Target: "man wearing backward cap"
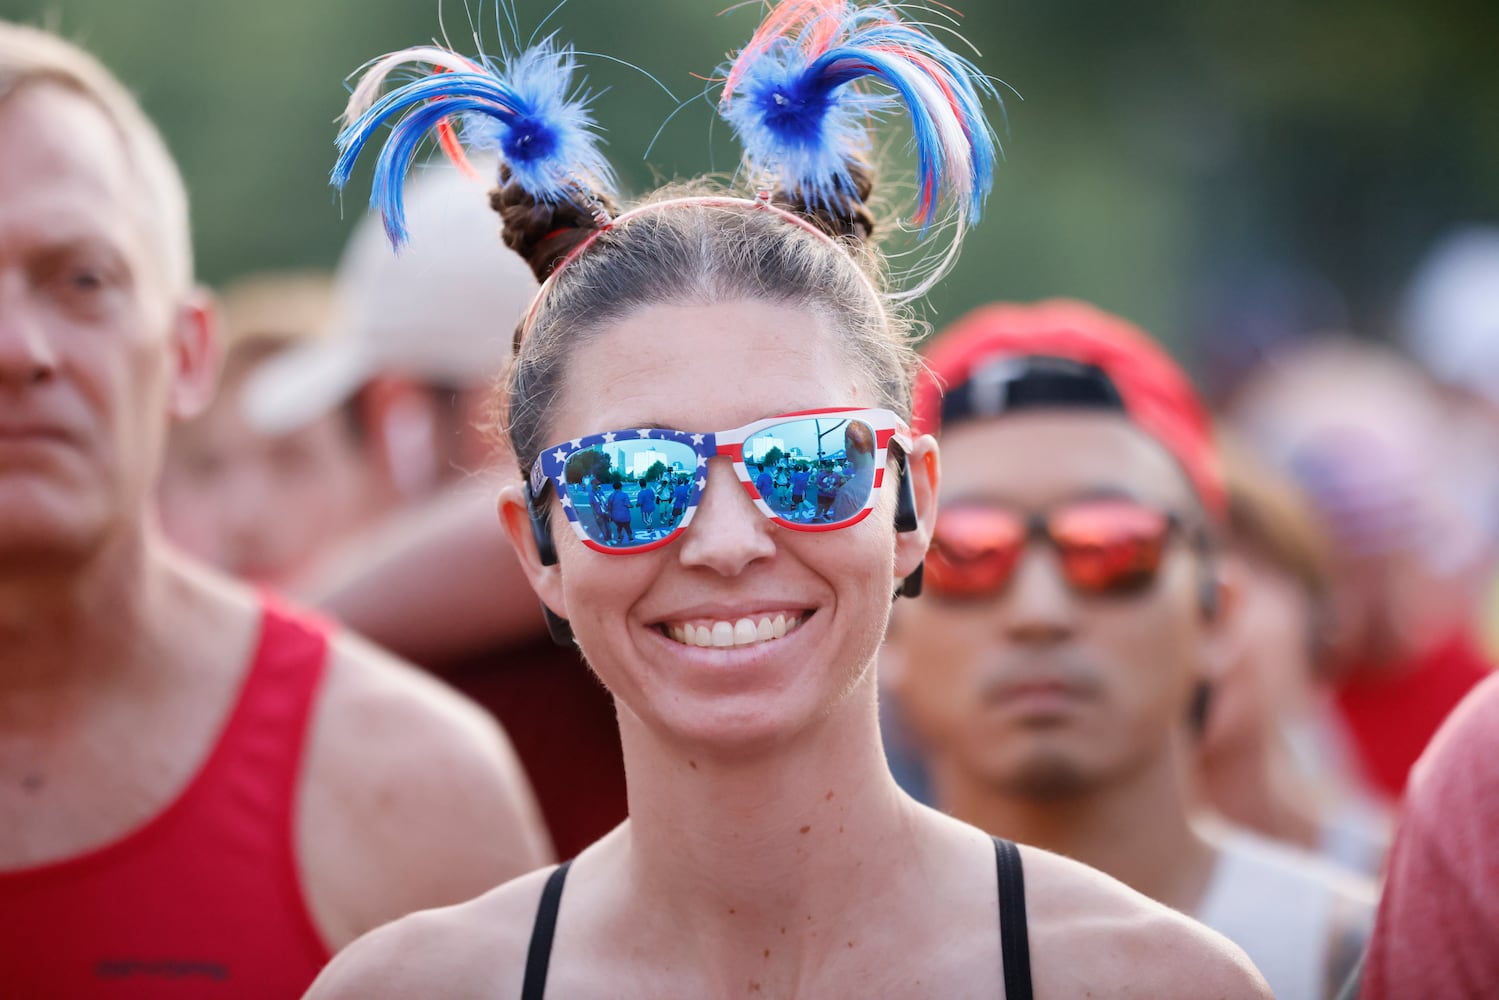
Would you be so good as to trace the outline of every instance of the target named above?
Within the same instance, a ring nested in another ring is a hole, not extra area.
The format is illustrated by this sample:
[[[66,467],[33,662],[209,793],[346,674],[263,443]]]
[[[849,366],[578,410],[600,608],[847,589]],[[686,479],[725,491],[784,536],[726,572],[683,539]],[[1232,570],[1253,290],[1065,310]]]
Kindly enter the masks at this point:
[[[1184,776],[1209,707],[1210,680],[1222,657],[1232,593],[1219,576],[1212,554],[1226,499],[1208,417],[1183,374],[1141,330],[1080,302],[1054,301],[1030,306],[991,306],[966,317],[928,346],[915,409],[920,428],[940,435],[944,470],[938,519],[926,565],[926,599],[899,608],[885,662],[888,681],[929,756],[936,805],[987,831],[1070,855],[1210,925],[1244,948],[1282,1000],[1328,995],[1342,983],[1366,933],[1372,897],[1354,880],[1288,848],[1234,832],[1209,835],[1195,826]]]

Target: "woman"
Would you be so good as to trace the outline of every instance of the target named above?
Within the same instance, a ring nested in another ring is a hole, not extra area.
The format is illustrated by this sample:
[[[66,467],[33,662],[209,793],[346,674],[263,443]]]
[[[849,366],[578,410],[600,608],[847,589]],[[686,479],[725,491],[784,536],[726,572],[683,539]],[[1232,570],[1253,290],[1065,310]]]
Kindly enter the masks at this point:
[[[935,512],[938,463],[934,440],[908,434],[912,357],[905,323],[880,292],[877,259],[863,244],[872,227],[869,172],[841,151],[832,181],[790,168],[769,196],[747,201],[714,196],[662,199],[614,217],[599,192],[548,201],[518,184],[514,168],[492,200],[505,221],[505,238],[547,279],[520,333],[500,410],[528,483],[501,496],[501,518],[559,635],[572,635],[618,704],[631,818],[567,865],[518,879],[466,905],[411,917],[372,935],[333,963],[310,995],[316,999],[400,997],[1022,997],[1096,994],[1129,982],[1136,996],[1266,996],[1244,959],[1222,940],[1077,863],[992,839],[905,797],[892,780],[879,745],[874,662],[894,593],[915,591]],[[973,82],[950,68],[967,66],[887,9],[810,1],[777,7],[726,76],[740,115],[767,108],[761,126],[774,132],[785,94],[818,95],[816,73],[880,64],[905,45],[894,89],[943,106],[907,106],[918,126],[948,143],[989,140],[982,118],[957,119],[947,99]],[[592,463],[604,451],[660,451],[696,473],[682,520],[660,538],[612,545],[558,498],[571,463]],[[851,423],[876,443],[875,474],[857,511],[833,523],[756,498],[746,456],[778,439],[789,449],[840,441]],[[920,150],[925,167],[945,155],[940,190],[963,206],[985,183],[981,171],[955,178],[978,154],[950,146]],[[769,156],[741,119],[752,174],[796,158]],[[443,110],[423,103],[423,128]],[[868,120],[866,100],[846,116]]]

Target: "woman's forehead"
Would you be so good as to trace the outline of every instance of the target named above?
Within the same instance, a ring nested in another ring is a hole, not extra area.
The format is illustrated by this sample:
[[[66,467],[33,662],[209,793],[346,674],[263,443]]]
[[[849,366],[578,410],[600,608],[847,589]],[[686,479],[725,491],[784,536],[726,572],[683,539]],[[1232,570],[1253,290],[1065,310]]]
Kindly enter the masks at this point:
[[[563,389],[548,419],[555,437],[568,437],[614,427],[663,426],[689,430],[720,430],[773,414],[833,405],[872,405],[871,392],[863,386],[847,356],[844,338],[815,310],[755,300],[710,304],[652,305],[605,326],[569,353]]]

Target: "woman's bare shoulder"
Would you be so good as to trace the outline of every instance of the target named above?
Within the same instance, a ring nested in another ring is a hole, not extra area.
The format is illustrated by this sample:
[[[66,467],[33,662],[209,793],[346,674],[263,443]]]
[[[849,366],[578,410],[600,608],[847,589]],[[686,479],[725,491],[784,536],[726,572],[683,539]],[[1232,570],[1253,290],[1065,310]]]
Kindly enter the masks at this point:
[[[402,1000],[417,996],[437,996],[458,1000],[519,994],[530,937],[543,885],[554,868],[546,868],[519,877],[467,903],[410,914],[366,934],[338,954],[317,979],[303,1000]]]
[[[1106,993],[1123,998],[1258,1000],[1272,997],[1267,985],[1242,950],[1204,925],[1143,895],[1093,868],[1037,848],[1022,847],[1032,970],[1037,996],[1062,997]]]

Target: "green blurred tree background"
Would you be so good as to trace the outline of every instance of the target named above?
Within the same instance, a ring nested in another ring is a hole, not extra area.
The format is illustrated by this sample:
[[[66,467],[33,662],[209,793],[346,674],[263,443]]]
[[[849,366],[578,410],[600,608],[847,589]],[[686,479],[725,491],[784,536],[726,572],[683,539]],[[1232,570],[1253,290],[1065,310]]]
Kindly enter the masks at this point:
[[[1211,326],[1233,326],[1216,301],[1255,300],[1268,276],[1288,274],[1345,308],[1349,324],[1367,333],[1386,333],[1401,286],[1429,242],[1454,222],[1499,218],[1499,7],[1490,0],[1268,0],[1252,5],[1173,0],[1128,4],[1078,0],[974,0],[963,7],[962,31],[980,51],[979,65],[1011,87],[999,125],[1007,154],[985,222],[972,234],[959,267],[932,296],[925,315],[938,325],[989,299],[1079,295],[1141,322],[1180,349]],[[178,155],[193,196],[200,273],[212,283],[264,268],[332,265],[369,192],[366,171],[341,202],[326,184],[346,74],[377,54],[447,33],[467,50],[472,16],[491,50],[497,33],[492,0],[307,0],[0,0],[0,17],[48,26],[92,49],[136,91]],[[623,59],[655,75],[681,100],[703,91],[703,80],[754,28],[760,8],[749,3],[719,15],[728,0],[569,0],[549,23],[582,49]],[[731,138],[701,98],[667,121],[677,104],[639,72],[598,58],[585,60],[615,162],[635,190],[661,178],[734,168]],[[529,33],[551,10],[552,0],[517,0],[519,24]]]

